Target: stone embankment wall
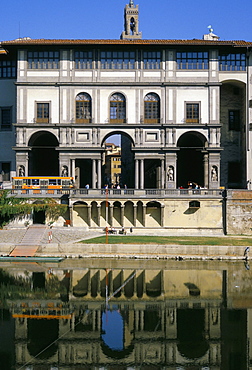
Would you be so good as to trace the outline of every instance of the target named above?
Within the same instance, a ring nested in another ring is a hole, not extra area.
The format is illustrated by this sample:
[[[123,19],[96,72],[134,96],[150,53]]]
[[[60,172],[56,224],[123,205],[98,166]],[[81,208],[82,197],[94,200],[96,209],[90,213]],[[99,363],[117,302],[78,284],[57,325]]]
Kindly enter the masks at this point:
[[[227,195],[226,206],[226,217],[227,233],[228,235],[232,234],[239,235],[239,234],[252,235],[252,191],[244,190],[229,190]]]

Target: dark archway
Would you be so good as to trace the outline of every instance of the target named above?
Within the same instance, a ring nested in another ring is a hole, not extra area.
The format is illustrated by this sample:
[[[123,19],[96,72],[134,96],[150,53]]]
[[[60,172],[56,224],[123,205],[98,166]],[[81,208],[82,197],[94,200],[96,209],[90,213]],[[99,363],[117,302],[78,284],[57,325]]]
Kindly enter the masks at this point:
[[[76,164],[75,173],[76,177],[78,180],[78,185],[76,181],[76,186],[80,188],[85,188],[85,186],[89,186],[90,188],[94,188],[96,187],[96,183],[93,184],[92,181],[92,160],[90,159],[76,159],[75,166]]]
[[[129,188],[135,188],[134,154],[132,148],[134,144],[131,137],[125,133],[120,131],[114,131],[107,135],[104,139],[102,144],[105,148],[105,161],[103,162],[102,175],[102,185],[108,184],[110,186],[117,184],[124,188],[125,184]]]
[[[41,131],[34,134],[30,139],[28,144],[31,149],[29,156],[29,176],[59,176],[59,157],[58,152],[56,149],[59,145],[57,138],[49,132]]]
[[[202,135],[196,132],[189,132],[182,135],[179,139],[177,145],[180,149],[177,155],[177,182],[178,186],[187,187],[189,182],[204,186],[204,156],[203,152],[206,146],[206,138]]]
[[[230,80],[222,82],[220,89],[220,122],[222,123],[221,128],[221,147],[225,149],[221,151],[221,163],[220,180],[221,186],[225,186],[227,188],[235,189],[247,188],[246,159],[246,109],[246,84],[238,81]]]
[[[38,210],[34,209],[33,212],[33,224],[45,224],[46,216],[45,214],[45,210],[41,209],[43,210]],[[35,201],[34,204],[42,204],[45,202],[41,200],[42,201]]]
[[[161,181],[161,163],[160,159],[145,159],[144,162],[144,186],[145,188],[154,189],[159,188],[159,190],[162,186]]]

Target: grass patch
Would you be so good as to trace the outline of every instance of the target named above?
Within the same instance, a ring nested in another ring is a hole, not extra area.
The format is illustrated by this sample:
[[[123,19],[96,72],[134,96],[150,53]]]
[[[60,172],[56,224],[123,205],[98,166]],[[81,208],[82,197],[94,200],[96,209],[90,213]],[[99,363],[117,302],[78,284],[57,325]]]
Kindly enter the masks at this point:
[[[136,235],[126,236],[122,236],[108,235],[108,244],[154,244],[167,245],[171,244],[180,245],[197,245],[230,246],[250,246],[252,242],[252,238],[248,237],[197,237],[191,237],[169,236],[146,236]],[[98,237],[81,241],[81,243],[90,244],[106,244],[106,235]]]

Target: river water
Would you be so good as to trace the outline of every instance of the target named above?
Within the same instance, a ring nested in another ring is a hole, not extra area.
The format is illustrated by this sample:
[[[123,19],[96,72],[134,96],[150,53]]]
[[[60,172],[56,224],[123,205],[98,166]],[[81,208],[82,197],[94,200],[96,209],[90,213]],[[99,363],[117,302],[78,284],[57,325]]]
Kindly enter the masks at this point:
[[[252,292],[251,283],[252,275],[249,262],[148,260],[122,259],[67,259],[59,263],[15,263],[1,262],[0,269],[1,294],[0,299],[0,370],[24,369],[31,370],[130,369],[176,369],[205,370],[209,369],[238,370],[249,369],[252,361],[252,347],[250,343],[252,335]]]

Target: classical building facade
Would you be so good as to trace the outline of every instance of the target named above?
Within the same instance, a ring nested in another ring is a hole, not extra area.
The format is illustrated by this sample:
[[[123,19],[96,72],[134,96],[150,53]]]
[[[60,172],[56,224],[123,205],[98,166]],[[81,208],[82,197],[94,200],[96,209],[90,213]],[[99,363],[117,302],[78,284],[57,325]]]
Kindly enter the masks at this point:
[[[35,40],[27,38],[1,42],[0,59],[0,162],[3,180],[10,180],[14,174],[37,175],[61,175],[63,169],[76,180],[79,188],[83,188],[88,183],[91,189],[101,189],[106,183],[102,162],[106,140],[112,135],[122,135],[121,169],[123,182],[130,188],[138,190],[149,189],[169,190],[192,187],[209,189],[230,188],[247,188],[252,180],[250,124],[252,120],[251,106],[252,96],[251,88],[252,42],[240,41],[222,41],[211,31],[203,39],[181,40],[145,40],[139,31],[138,6],[131,1],[125,6],[125,22],[120,40]]]

